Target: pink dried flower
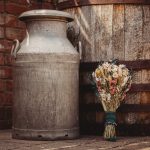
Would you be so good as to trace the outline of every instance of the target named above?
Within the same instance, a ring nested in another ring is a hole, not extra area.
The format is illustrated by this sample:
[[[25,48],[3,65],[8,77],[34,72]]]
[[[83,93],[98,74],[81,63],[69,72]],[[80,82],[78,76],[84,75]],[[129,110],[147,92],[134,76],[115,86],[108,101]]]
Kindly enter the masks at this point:
[[[113,87],[110,91],[111,94],[113,95],[116,91],[115,87],[114,89]]]

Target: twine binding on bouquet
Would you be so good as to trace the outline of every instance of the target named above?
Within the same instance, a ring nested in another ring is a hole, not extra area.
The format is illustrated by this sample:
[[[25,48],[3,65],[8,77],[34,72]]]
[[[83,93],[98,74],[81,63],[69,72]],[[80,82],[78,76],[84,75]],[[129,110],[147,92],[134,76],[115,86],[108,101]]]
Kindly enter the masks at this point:
[[[116,121],[116,113],[114,112],[107,112],[105,113],[106,117],[105,115],[105,121],[106,119],[105,125],[104,138],[109,141],[116,141],[116,134],[115,127],[117,126]],[[111,133],[112,132],[114,133]]]

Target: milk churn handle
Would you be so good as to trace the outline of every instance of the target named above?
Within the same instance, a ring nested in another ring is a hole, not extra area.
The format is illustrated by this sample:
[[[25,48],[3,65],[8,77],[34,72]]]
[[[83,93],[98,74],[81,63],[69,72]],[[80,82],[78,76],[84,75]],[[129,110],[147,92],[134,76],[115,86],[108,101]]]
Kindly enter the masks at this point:
[[[80,60],[82,59],[82,45],[81,41],[79,41],[78,46],[79,46],[79,50]]]
[[[14,42],[16,44],[13,44],[11,52],[11,55],[15,57],[16,59],[16,55],[19,50],[20,46],[20,44],[19,40],[15,39]]]

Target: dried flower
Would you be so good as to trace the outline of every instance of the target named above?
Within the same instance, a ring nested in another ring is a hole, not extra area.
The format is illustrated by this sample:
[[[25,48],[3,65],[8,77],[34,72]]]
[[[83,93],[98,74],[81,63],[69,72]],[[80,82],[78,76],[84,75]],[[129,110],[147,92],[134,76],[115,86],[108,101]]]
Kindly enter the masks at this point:
[[[120,105],[121,101],[122,101],[125,99],[127,91],[130,89],[132,80],[131,81],[131,76],[129,71],[126,67],[126,66],[122,64],[120,65],[116,65],[113,60],[110,62],[105,62],[98,66],[98,67],[93,74],[92,74],[96,84],[101,102],[103,106],[105,112],[115,112],[116,110]],[[115,132],[114,121],[111,125],[109,121],[109,124],[105,126],[105,129],[104,136],[106,139],[110,139],[115,136]]]

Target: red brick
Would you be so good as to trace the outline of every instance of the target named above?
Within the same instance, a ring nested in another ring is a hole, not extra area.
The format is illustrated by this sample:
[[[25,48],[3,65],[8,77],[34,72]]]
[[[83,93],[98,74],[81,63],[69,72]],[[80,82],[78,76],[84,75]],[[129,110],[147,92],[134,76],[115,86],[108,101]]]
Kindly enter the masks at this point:
[[[5,102],[5,97],[6,99],[5,94],[4,92],[0,92],[0,106],[3,106]]]
[[[9,129],[11,129],[12,125],[12,120],[4,119],[6,120],[0,120],[0,130]]]
[[[4,1],[1,0],[0,3],[0,12],[4,12]]]
[[[12,105],[13,97],[13,96],[12,92],[0,92],[0,106],[8,106]]]
[[[40,8],[45,9],[53,9],[53,7],[51,3],[47,2],[39,3],[34,1],[34,3],[33,1],[29,8],[30,10],[35,9],[40,9],[38,8],[42,9]]]
[[[0,38],[4,38],[4,27],[0,27]]]
[[[7,12],[11,14],[18,15],[27,10],[27,8],[26,7],[19,4],[14,3],[10,2],[6,2],[6,12]]]
[[[47,2],[52,3],[52,0],[44,0],[44,2]]]
[[[9,0],[9,2],[11,2],[23,5],[28,5],[27,0]]]
[[[12,68],[10,67],[1,67],[0,70],[0,79],[11,79],[12,77]]]
[[[13,42],[8,40],[1,39],[0,42],[0,52],[10,52],[12,47]]]
[[[52,0],[42,0],[43,4],[45,2],[52,2]],[[30,0],[31,3],[40,3],[36,1],[38,0]]]
[[[23,39],[25,35],[25,30],[22,29],[12,28],[7,27],[6,30],[6,38],[10,40],[18,39],[19,40],[23,40]]]
[[[5,106],[5,117],[7,118],[4,118],[11,121],[12,117],[12,106],[8,105],[10,106]]]
[[[5,23],[5,14],[1,13],[0,14],[0,25],[4,25]]]
[[[26,28],[25,24],[21,21],[19,21],[17,17],[13,15],[7,14],[6,17],[5,22],[5,26],[10,27],[24,28]]]
[[[3,44],[0,42],[0,52],[5,52],[5,48]],[[1,40],[0,39],[0,41],[1,41]]]
[[[12,91],[13,89],[13,81],[11,80],[7,80],[5,83],[6,92],[7,91]]]
[[[13,90],[13,81],[11,80],[6,80],[0,79],[0,92],[5,91],[9,91],[9,92]]]
[[[45,9],[53,9],[54,8],[51,3],[46,2],[42,4],[42,8]]]
[[[5,57],[3,53],[0,53],[0,65],[4,65],[5,63]]]
[[[6,116],[5,113],[6,115],[5,111],[5,107],[0,107],[0,120],[6,120]]]
[[[6,87],[6,82],[4,80],[0,80],[0,91],[5,91]]]
[[[12,65],[13,61],[13,57],[9,54],[5,54],[4,60],[4,64],[8,66],[8,65]]]
[[[12,92],[6,92],[5,94],[5,98],[4,105],[11,106],[12,104],[13,99],[13,95]]]
[[[33,2],[32,3],[28,9],[30,10],[42,8],[42,7],[41,3],[39,3],[35,2],[37,3]]]

